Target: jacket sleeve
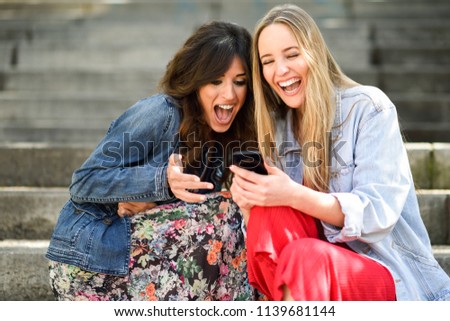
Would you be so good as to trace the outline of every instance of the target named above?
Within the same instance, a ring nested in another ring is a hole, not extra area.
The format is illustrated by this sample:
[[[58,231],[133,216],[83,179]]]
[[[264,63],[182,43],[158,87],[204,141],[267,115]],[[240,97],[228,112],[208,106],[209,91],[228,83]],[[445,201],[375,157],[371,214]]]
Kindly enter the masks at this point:
[[[113,203],[123,201],[139,201],[146,202],[165,201],[172,198],[167,182],[166,175],[169,155],[173,152],[175,135],[178,131],[179,121],[179,112],[177,108],[168,102],[166,97],[162,95],[156,95],[141,100],[124,112],[120,117],[113,121],[107,133],[81,167],[73,173],[70,189],[71,198],[78,202]]]
[[[332,242],[348,242],[356,239],[368,243],[379,241],[389,234],[400,217],[409,193],[413,185],[408,159],[400,131],[395,107],[386,97],[382,105],[363,106],[367,112],[358,123],[357,133],[353,148],[354,165],[352,176],[352,191],[332,193],[337,199],[345,216],[344,225],[341,229],[323,222],[325,234],[328,240]]]

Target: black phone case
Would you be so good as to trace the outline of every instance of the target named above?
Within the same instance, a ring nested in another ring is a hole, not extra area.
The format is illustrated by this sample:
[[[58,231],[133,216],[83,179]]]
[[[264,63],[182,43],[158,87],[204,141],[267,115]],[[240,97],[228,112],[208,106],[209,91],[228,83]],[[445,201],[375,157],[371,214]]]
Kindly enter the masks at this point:
[[[266,175],[268,174],[266,169],[264,165],[263,159],[261,155],[258,151],[251,151],[247,150],[245,151],[234,151],[232,155],[232,164],[248,170],[250,170],[259,174]]]

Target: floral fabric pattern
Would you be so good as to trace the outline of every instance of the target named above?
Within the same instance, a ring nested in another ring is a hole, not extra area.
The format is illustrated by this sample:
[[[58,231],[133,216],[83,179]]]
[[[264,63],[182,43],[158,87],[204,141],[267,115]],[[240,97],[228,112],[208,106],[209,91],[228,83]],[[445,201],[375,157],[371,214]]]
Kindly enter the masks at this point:
[[[58,300],[194,300],[258,300],[260,295],[248,284],[246,266],[247,262],[244,236],[241,228],[242,220],[240,211],[227,192],[210,193],[204,203],[193,203],[179,202],[159,206],[131,218],[131,249],[128,275],[122,277],[90,272],[71,265],[50,261],[50,282],[55,295]]]

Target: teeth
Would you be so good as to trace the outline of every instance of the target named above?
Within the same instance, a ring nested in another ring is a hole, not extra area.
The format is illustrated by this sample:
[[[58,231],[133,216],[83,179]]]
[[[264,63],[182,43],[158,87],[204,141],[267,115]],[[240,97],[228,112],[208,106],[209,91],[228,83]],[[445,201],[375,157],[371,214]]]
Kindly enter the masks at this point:
[[[218,105],[218,107],[223,109],[228,110],[234,107],[232,106],[234,105]]]
[[[291,85],[296,82],[300,80],[299,78],[294,78],[289,80],[288,80],[284,82],[280,82],[279,85],[282,87],[286,87]]]

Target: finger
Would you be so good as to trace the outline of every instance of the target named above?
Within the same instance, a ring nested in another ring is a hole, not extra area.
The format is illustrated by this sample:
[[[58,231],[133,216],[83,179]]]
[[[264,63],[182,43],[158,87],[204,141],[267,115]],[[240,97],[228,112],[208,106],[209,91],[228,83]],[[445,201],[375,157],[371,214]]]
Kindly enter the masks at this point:
[[[267,157],[264,161],[264,165],[269,175],[274,175],[278,174],[281,170],[273,164],[273,162],[268,158]]]
[[[175,196],[179,199],[189,203],[200,203],[205,201],[206,200],[206,196],[202,194],[198,194],[190,192],[186,190],[180,190],[182,191],[174,192],[173,192]]]
[[[233,177],[233,182],[235,182],[238,187],[239,187],[241,191],[252,191],[256,192],[260,189],[262,185],[260,182],[256,182],[251,180],[249,180],[245,177],[237,175]]]
[[[189,181],[191,182],[177,182],[173,184],[171,184],[171,187],[172,191],[183,190],[199,190],[204,189],[211,190],[215,187],[212,183],[206,182],[195,182]]]
[[[174,166],[183,166],[182,161],[182,155],[180,154],[174,153],[170,155],[169,160],[169,164],[173,165]]]
[[[261,176],[262,177],[266,175],[261,175],[256,173],[239,167],[234,165],[231,165],[230,167],[230,171],[234,173],[236,175],[248,181],[255,182],[259,180]]]
[[[245,191],[242,187],[242,182],[245,182],[245,180],[240,179],[236,177],[234,177],[232,181],[232,187],[231,185],[230,190],[233,200],[241,207],[248,207],[249,205],[253,205],[245,195]]]
[[[236,202],[241,206],[250,207],[248,206],[261,205],[260,202],[261,197],[259,194],[259,186],[242,178],[235,176],[233,179],[233,185],[234,193],[232,193],[234,200],[235,196],[235,192],[239,198]]]
[[[178,173],[180,174],[174,174],[170,176],[170,181],[169,183],[171,187],[171,189],[213,189],[214,185],[212,183],[208,182],[202,182],[198,176],[191,174],[182,174]]]
[[[117,212],[117,214],[121,217],[130,216],[131,214],[132,213],[128,210],[124,208],[119,208]]]

